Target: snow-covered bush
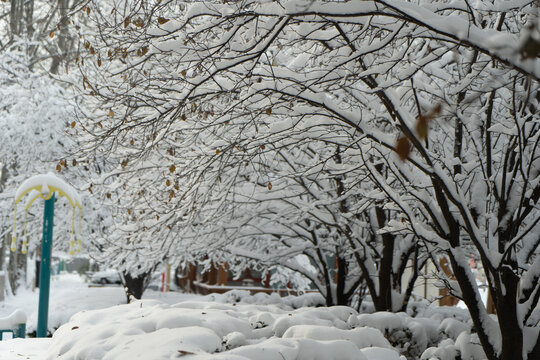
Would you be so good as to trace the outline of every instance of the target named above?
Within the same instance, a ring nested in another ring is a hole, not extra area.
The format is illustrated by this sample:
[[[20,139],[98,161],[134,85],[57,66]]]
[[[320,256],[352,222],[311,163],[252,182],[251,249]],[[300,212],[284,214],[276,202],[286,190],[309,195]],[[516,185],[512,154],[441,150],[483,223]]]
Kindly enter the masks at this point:
[[[346,321],[350,316],[357,316],[355,309],[344,307],[319,308],[309,307],[293,309],[285,301],[269,305],[252,304],[253,300],[230,303],[231,295],[215,295],[219,302],[212,301],[208,296],[200,301],[188,301],[171,306],[151,300],[144,300],[101,310],[82,312],[74,315],[70,321],[55,332],[46,359],[128,359],[135,356],[151,359],[168,359],[174,356],[193,355],[191,359],[212,359],[327,360],[347,360],[351,359],[370,360],[400,360],[399,354],[376,328],[366,327],[348,328]]]
[[[149,355],[151,359],[168,359],[173,354],[191,355],[201,359],[238,358],[283,360],[279,353],[286,359],[359,359],[378,360],[404,359],[443,360],[482,360],[484,355],[476,334],[470,333],[470,319],[457,319],[448,308],[432,307],[424,311],[428,316],[412,317],[404,313],[395,314],[379,312],[371,314],[362,314],[347,306],[321,307],[306,306],[295,308],[291,297],[283,298],[273,295],[260,295],[250,296],[243,292],[234,291],[226,294],[213,294],[172,305],[164,304],[154,300],[143,300],[106,309],[78,313],[66,324],[56,331],[48,356],[52,359],[59,355],[61,360],[76,359],[92,359],[94,355],[104,359],[126,358],[138,351],[147,354],[144,349],[154,343],[161,349]]]

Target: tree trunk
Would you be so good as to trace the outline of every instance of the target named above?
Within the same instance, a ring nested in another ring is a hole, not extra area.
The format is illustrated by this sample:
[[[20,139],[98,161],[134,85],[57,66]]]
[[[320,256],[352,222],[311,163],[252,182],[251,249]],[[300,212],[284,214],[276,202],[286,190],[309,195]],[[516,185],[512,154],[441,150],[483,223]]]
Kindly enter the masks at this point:
[[[522,360],[523,356],[522,352],[523,346],[523,330],[520,325],[517,312],[517,308],[516,295],[518,291],[519,277],[509,268],[503,266],[500,271],[500,284],[504,284],[504,289],[500,285],[496,290],[497,296],[495,300],[495,304],[502,338],[502,346],[500,358],[506,360]]]
[[[23,288],[26,288],[27,284],[27,254],[23,254],[22,252],[18,254],[17,259],[17,277],[19,284],[23,284]]]
[[[475,290],[474,285],[470,283],[471,279],[467,273],[467,269],[463,268],[452,254],[451,250],[448,254],[452,267],[453,273],[459,284],[463,300],[468,309],[475,329],[477,333],[483,349],[486,355],[488,360],[499,360],[494,347],[490,340],[491,340],[485,330],[483,322],[483,316],[487,316],[487,312],[482,304],[478,294]]]
[[[146,272],[134,277],[130,274],[126,272],[122,272],[122,279],[126,296],[127,302],[128,304],[132,299],[132,297],[136,299],[141,299],[142,295],[144,292],[149,282],[150,278],[150,272]]]
[[[349,299],[345,293],[345,284],[347,275],[347,271],[348,267],[346,260],[336,254],[336,263],[337,267],[336,280],[336,301],[338,303],[333,305],[342,305],[346,306],[349,305]]]

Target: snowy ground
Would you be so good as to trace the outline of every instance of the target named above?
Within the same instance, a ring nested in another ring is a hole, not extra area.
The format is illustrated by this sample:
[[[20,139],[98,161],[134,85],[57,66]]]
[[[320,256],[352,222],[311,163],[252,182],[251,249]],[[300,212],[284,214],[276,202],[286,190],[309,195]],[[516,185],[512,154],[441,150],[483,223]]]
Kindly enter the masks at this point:
[[[355,359],[366,360],[455,359],[458,354],[465,359],[482,359],[483,355],[475,335],[470,333],[471,325],[466,310],[448,307],[440,308],[424,303],[413,303],[408,313],[372,313],[372,305],[365,301],[360,312],[348,307],[316,307],[322,304],[322,298],[316,294],[283,298],[276,295],[257,294],[253,296],[241,291],[206,296],[148,291],[143,300],[126,305],[121,287],[90,287],[75,275],[63,275],[52,280],[50,324],[53,329],[62,324],[51,339],[17,339],[0,342],[0,360],[29,359],[97,359],[181,359],[276,360],[310,360]],[[0,308],[0,316],[6,316],[18,306],[29,314],[28,330],[35,329],[37,293],[27,291],[7,300]]]
[[[68,321],[75,313],[85,310],[101,309],[125,303],[126,299],[123,290],[120,286],[94,286],[86,282],[83,278],[76,274],[63,274],[54,276],[51,278],[50,305],[48,327],[51,332]],[[7,341],[0,341],[0,360],[25,359],[39,359],[43,357],[51,339],[18,339]],[[39,291],[32,291],[28,289],[23,289],[15,296],[6,298],[5,302],[0,302],[0,318],[8,316],[17,309],[23,310],[28,317],[27,332],[35,331],[37,323],[37,314]],[[157,299],[162,302],[172,304],[182,301],[197,298],[197,295],[173,292],[165,293],[148,290],[144,293],[143,299]]]
[[[124,304],[126,300],[123,289],[119,286],[99,286],[90,284],[77,274],[64,274],[52,276],[51,282],[48,327],[51,332],[68,321],[73,314],[83,310],[100,309],[120,304]],[[28,289],[20,290],[16,297],[8,297],[5,301],[0,303],[0,317],[5,317],[9,315],[16,309],[21,309],[28,315],[27,332],[35,331],[37,322],[37,315],[39,291],[32,291]],[[151,299],[158,299],[166,303],[172,304],[193,298],[198,295],[173,292],[165,293],[147,290],[142,298]]]

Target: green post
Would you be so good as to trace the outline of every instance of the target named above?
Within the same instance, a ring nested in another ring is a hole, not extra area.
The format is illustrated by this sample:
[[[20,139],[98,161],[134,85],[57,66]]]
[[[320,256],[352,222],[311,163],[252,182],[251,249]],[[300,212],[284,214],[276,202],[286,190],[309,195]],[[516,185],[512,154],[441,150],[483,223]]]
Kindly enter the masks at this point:
[[[55,195],[53,193],[50,199],[45,201],[44,215],[43,232],[40,269],[39,292],[38,324],[36,337],[47,337],[48,313],[49,301],[50,279],[51,253],[53,229]]]

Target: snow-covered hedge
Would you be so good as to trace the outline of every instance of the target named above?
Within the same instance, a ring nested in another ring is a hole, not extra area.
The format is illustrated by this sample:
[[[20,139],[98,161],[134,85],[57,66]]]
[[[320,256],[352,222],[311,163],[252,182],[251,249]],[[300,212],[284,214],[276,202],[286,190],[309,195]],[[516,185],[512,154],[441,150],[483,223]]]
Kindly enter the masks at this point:
[[[169,359],[180,356],[190,359],[252,359],[263,360],[304,359],[308,360],[355,359],[380,360],[431,359],[455,359],[457,355],[465,359],[483,359],[483,353],[470,329],[470,320],[458,309],[419,307],[416,318],[404,313],[384,313],[360,314],[352,308],[343,306],[325,307],[316,307],[308,305],[319,305],[318,296],[308,295],[297,297],[280,298],[276,295],[259,294],[251,297],[247,293],[235,291],[220,295],[213,294],[197,301],[186,301],[171,306],[155,300],[144,300],[100,310],[81,312],[73,316],[69,322],[56,330],[46,359],[132,359],[137,357],[147,359]]]

